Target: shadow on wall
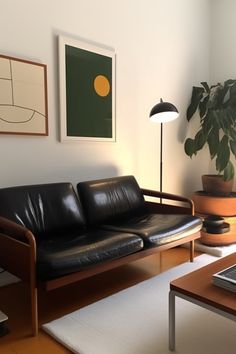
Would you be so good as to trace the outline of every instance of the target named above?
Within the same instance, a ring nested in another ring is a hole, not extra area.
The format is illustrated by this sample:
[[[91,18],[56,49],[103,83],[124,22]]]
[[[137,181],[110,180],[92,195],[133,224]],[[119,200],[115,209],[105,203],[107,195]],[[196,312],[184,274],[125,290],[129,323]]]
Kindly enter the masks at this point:
[[[79,163],[81,164],[79,166],[75,164],[70,164],[70,166],[66,166],[62,164],[59,166],[55,165],[50,168],[44,170],[43,174],[39,174],[36,170],[27,175],[23,174],[16,180],[18,181],[8,179],[6,184],[1,183],[1,188],[14,186],[19,185],[28,185],[49,183],[70,182],[76,187],[77,183],[83,181],[97,179],[108,178],[117,176],[122,174],[117,167],[112,165],[92,165],[94,166]]]
[[[187,136],[188,130],[187,120],[186,119],[182,119],[179,125],[178,131],[177,133],[178,141],[182,143],[184,143],[185,140]]]
[[[194,192],[202,189],[201,182],[201,176],[200,172],[199,175],[195,173],[194,174],[194,175],[188,171],[187,172],[183,174],[183,181],[182,181],[184,188],[184,195],[187,197],[191,198]]]

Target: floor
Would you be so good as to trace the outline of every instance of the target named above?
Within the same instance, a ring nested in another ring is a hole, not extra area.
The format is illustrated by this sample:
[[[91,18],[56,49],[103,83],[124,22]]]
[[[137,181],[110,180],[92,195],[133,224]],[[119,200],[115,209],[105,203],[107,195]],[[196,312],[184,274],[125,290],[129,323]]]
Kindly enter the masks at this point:
[[[46,293],[41,291],[39,295],[39,319],[40,325],[51,320],[71,312],[137,283],[184,262],[189,259],[189,250],[180,247],[163,252],[160,257],[160,254],[153,255],[132,263],[90,278],[69,286]],[[0,354],[65,354],[70,352],[54,340],[40,329],[37,337],[31,337],[29,296],[29,291],[27,285],[23,283],[17,283],[0,289],[0,302],[1,310],[8,315],[8,326],[10,330],[9,334],[0,338]]]

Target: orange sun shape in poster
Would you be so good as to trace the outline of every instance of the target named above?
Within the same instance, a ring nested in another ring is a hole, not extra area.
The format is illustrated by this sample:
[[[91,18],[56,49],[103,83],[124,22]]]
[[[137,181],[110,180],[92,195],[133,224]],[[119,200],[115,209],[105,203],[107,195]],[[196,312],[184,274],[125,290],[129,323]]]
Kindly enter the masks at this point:
[[[100,96],[104,97],[108,96],[108,95],[110,91],[110,84],[108,79],[103,75],[97,75],[94,81],[94,88],[96,93]]]

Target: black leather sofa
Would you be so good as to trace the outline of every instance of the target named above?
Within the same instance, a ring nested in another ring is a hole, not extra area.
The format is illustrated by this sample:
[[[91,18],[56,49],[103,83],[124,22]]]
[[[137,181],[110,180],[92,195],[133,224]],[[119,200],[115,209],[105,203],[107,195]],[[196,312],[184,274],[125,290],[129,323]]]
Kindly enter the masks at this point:
[[[187,242],[191,243],[189,259],[193,260],[194,239],[201,237],[199,231],[202,225],[201,219],[195,216],[192,201],[183,197],[147,190],[141,189],[133,176],[122,176],[113,178],[77,183],[77,194],[70,183],[57,183],[11,187],[0,189],[0,266],[30,283],[33,332],[37,334],[38,328],[37,289],[40,285],[49,290],[71,283],[137,259]],[[144,200],[144,195],[151,197],[164,198],[175,203],[167,204]],[[176,201],[182,205],[177,206]]]

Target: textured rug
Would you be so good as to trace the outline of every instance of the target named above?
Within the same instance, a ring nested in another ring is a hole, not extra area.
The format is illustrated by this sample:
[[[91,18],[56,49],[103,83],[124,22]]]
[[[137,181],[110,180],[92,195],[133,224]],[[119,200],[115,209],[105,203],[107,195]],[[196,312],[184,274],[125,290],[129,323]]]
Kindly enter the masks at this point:
[[[139,284],[122,291],[63,317],[42,326],[44,330],[74,353],[85,354],[159,354],[169,353],[168,346],[168,301],[169,281],[218,259],[215,257],[205,254],[196,258],[194,263],[185,263]],[[234,322],[181,299],[176,299],[176,353],[187,354],[235,354],[236,342],[236,326]]]

